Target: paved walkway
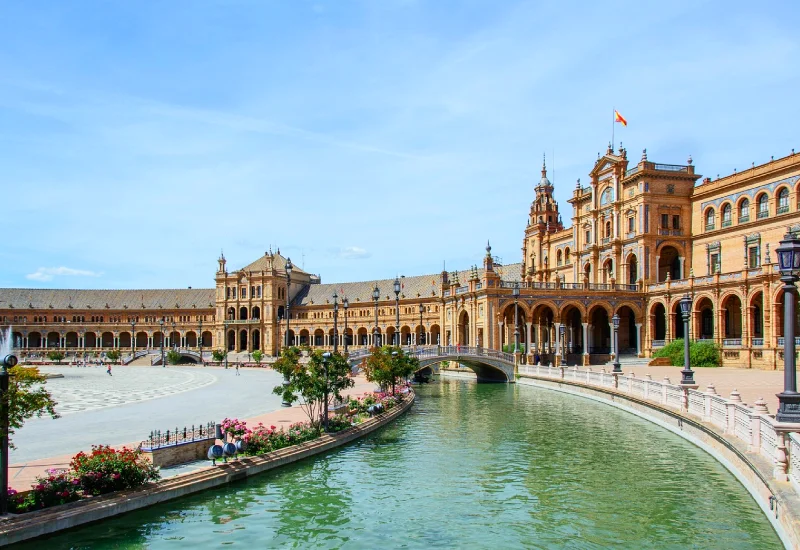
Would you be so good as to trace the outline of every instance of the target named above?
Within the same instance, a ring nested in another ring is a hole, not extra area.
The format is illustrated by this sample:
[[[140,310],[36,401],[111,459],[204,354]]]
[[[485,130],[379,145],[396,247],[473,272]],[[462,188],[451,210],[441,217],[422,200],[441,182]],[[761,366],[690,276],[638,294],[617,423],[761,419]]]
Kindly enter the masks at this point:
[[[9,485],[16,490],[28,490],[38,476],[43,476],[49,468],[67,468],[72,457],[82,450],[87,451],[96,443],[134,447],[147,437],[151,429],[172,429],[213,420],[219,422],[226,416],[246,419],[250,427],[261,423],[284,427],[308,418],[299,406],[283,408],[279,397],[270,392],[281,380],[280,375],[269,369],[241,369],[238,377],[233,369],[216,369],[199,367],[179,368],[145,367],[135,368],[122,367],[112,370],[113,376],[109,377],[103,369],[75,368],[77,372],[60,369],[66,378],[48,380],[48,386],[58,402],[73,393],[77,394],[73,402],[87,404],[86,408],[55,420],[49,418],[29,420],[13,439],[19,449],[12,450],[9,477]],[[106,386],[110,378],[117,381],[111,391],[124,393],[127,386],[135,396],[141,394],[144,388],[157,385],[165,394],[147,402],[133,397],[123,404],[115,403],[98,410],[94,391],[102,393],[98,386]],[[346,395],[361,395],[376,388],[362,377],[357,377],[355,387],[346,391]],[[207,391],[214,389],[213,402],[215,415],[194,421],[200,410],[205,415]],[[164,469],[165,478],[185,472],[187,467]],[[190,389],[185,386],[212,376],[213,382]],[[245,406],[239,398],[255,401],[261,405]],[[207,466],[208,461],[188,466],[189,470]],[[157,419],[168,411],[170,421]],[[83,430],[85,421],[92,425]],[[158,399],[168,395],[171,399]]]

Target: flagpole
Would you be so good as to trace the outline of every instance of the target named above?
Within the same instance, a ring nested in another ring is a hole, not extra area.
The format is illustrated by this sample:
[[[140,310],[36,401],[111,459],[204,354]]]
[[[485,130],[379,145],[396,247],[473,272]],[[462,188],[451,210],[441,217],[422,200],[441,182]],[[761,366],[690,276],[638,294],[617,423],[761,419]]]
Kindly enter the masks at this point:
[[[612,108],[612,132],[611,149],[613,153],[614,142],[615,140],[615,133],[614,135],[615,129],[615,124],[616,120],[615,113],[616,113],[615,108]]]

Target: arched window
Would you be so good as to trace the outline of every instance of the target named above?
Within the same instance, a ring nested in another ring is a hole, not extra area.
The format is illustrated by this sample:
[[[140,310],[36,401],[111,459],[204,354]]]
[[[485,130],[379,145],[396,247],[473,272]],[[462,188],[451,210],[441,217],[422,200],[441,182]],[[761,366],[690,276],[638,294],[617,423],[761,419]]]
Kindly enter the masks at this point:
[[[758,206],[757,214],[757,218],[767,218],[769,214],[768,203],[768,197],[766,193],[762,193],[757,199],[757,208]]]
[[[570,249],[567,247],[564,252],[565,263],[568,265],[572,264],[571,263]]]
[[[749,200],[745,198],[739,204],[739,223],[749,222]]]
[[[612,237],[611,236],[611,221],[607,221],[605,225],[605,234],[606,238]]]
[[[722,207],[722,227],[729,227],[732,223],[732,209],[731,204],[727,203]]]
[[[600,198],[601,205],[605,205],[610,203],[612,200],[612,191],[611,187],[607,187],[601,194],[601,200]]]
[[[557,254],[557,265],[560,266],[562,265],[563,257],[562,251],[558,249]]]
[[[706,212],[705,219],[705,226],[706,231],[715,229],[715,212],[713,208],[709,208]]]
[[[788,188],[784,187],[778,192],[778,200],[777,213],[780,214],[789,212],[789,193]]]

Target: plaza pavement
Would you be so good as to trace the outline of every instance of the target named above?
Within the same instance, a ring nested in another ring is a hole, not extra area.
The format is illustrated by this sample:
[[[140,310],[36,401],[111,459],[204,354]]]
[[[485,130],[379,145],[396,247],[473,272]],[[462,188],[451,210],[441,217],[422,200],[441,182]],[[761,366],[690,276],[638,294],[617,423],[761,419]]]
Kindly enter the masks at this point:
[[[90,450],[93,444],[108,444],[114,446],[135,446],[148,437],[151,430],[163,431],[220,420],[226,417],[247,419],[249,424],[262,423],[284,427],[307,418],[299,407],[282,408],[280,397],[272,393],[272,389],[282,381],[282,376],[270,369],[240,369],[238,377],[234,368],[208,367],[112,367],[112,377],[101,367],[71,367],[66,365],[42,367],[42,372],[63,374],[65,378],[53,378],[46,384],[58,403],[56,410],[63,416],[57,420],[48,417],[29,419],[14,436],[13,441],[17,448],[10,451],[10,486],[18,490],[28,489],[37,476],[44,475],[47,469],[67,467],[72,456],[83,450]],[[356,386],[345,393],[356,395],[374,389],[374,385],[357,376]]]

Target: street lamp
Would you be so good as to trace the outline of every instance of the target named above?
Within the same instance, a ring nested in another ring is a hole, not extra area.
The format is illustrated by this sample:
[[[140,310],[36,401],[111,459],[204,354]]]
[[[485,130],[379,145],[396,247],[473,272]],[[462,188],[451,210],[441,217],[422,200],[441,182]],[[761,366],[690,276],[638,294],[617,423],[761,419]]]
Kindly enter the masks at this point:
[[[348,313],[349,301],[346,295],[343,299],[344,317],[345,317],[344,324],[344,351],[346,355],[348,352]]]
[[[135,321],[131,321],[131,327],[132,329],[131,334],[132,356],[132,360],[135,353],[135,341],[136,337],[135,328],[136,324]]]
[[[164,328],[165,320],[163,316],[159,323],[160,325],[160,345],[161,357],[162,367],[165,368],[164,345]]]
[[[620,317],[616,312],[612,317],[612,321],[614,329],[614,338],[615,360],[613,364],[613,373],[622,373],[621,365],[619,359],[619,335]]]
[[[8,369],[13,368],[17,363],[17,356],[9,354],[4,357],[0,358],[2,362],[0,366],[0,481],[0,515],[4,515],[8,513],[8,489],[9,445],[8,437],[9,421],[9,408],[5,405],[9,388],[9,376]]]
[[[423,315],[425,308],[424,304],[419,304],[420,322],[420,338],[418,342],[418,344],[423,344],[424,346],[424,332],[423,319]]]
[[[176,324],[173,319],[172,325],[173,327],[173,331],[170,337],[171,342],[171,347],[174,349],[178,349],[178,343],[176,342],[174,337],[177,336],[176,325]]]
[[[337,354],[338,348],[338,325],[337,327],[338,319],[338,311],[339,307],[338,302],[338,295],[335,290],[333,295],[334,305],[333,310],[334,325],[333,334],[334,338],[333,347],[333,352]]]
[[[285,268],[287,279],[286,308],[286,324],[285,347],[288,348],[290,344],[289,336],[290,328],[290,295],[291,275],[293,268],[291,260],[287,257]],[[289,373],[288,371],[284,374],[283,386],[285,387],[290,384]],[[281,405],[285,407],[290,407],[291,403],[284,400]]]
[[[560,348],[561,364],[565,363],[565,339],[566,327],[563,323],[559,325],[560,341]]]
[[[324,372],[325,380],[324,392],[323,415],[323,419],[324,431],[327,432],[328,430],[328,384],[329,386],[328,377],[328,364],[331,357],[331,352],[326,352],[322,354],[322,360]]]
[[[681,371],[682,375],[681,384],[694,386],[695,382],[693,378],[693,372],[690,363],[690,349],[689,326],[690,315],[691,313],[692,299],[687,293],[679,302],[684,324],[684,369]]]
[[[780,422],[800,423],[800,395],[797,391],[796,372],[795,327],[795,283],[800,275],[800,239],[796,238],[791,232],[787,232],[777,249],[779,269],[781,275],[780,279],[784,284],[783,288],[784,292],[784,390],[777,395],[779,402],[779,408],[776,415],[776,420]]]
[[[376,285],[372,292],[372,296],[375,303],[374,311],[375,313],[375,326],[373,334],[373,346],[377,347],[378,335],[378,301],[380,297],[380,291],[377,285]]]
[[[515,325],[514,336],[514,354],[518,353],[519,349],[519,335],[518,312],[518,301],[520,293],[520,286],[518,281],[515,281],[513,287],[512,291],[512,295],[514,298],[515,312],[514,327]]]
[[[198,315],[199,324],[198,335],[198,343],[200,360],[202,365],[204,366],[203,355],[202,356],[203,350],[202,351],[203,344],[203,339],[202,341],[203,336],[202,329],[202,315]]]
[[[400,332],[400,325],[399,302],[399,296],[401,288],[401,285],[398,277],[395,278],[394,285],[394,291],[396,298],[396,316],[395,339],[395,345],[401,345]]]
[[[224,356],[224,367],[227,371],[228,365],[228,354],[230,346],[228,340],[229,337],[228,332],[228,325],[229,327],[227,320],[224,323],[224,336],[223,338],[225,351]]]

